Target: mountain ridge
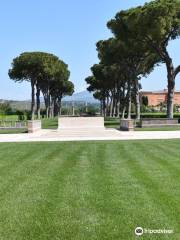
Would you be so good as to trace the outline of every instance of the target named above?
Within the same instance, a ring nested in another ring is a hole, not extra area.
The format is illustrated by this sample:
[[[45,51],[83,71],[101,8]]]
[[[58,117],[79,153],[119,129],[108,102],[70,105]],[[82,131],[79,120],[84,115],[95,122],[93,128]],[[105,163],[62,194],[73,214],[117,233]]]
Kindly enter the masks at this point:
[[[66,96],[61,100],[64,102],[80,102],[95,103],[99,103],[99,100],[95,99],[93,95],[93,93],[91,93],[86,90],[83,91],[74,93],[72,96]],[[26,100],[22,100],[0,99],[0,103],[11,102],[23,102],[28,103],[32,101],[30,99]],[[44,102],[44,98],[42,97],[40,97],[40,99],[42,103]]]
[[[86,90],[83,91],[75,93],[71,96],[67,96],[63,98],[63,101],[76,101],[74,102],[78,101],[85,102],[93,103],[97,103],[99,102],[98,100],[94,98],[93,94],[89,92]]]

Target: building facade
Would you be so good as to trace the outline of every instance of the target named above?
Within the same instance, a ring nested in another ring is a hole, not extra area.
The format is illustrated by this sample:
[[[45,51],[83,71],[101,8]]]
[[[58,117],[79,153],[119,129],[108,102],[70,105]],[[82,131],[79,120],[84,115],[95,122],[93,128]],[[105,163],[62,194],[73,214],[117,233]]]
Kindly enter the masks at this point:
[[[141,100],[143,96],[146,96],[148,99],[148,106],[157,106],[161,104],[162,103],[167,103],[167,97],[168,93],[167,89],[165,89],[161,91],[141,91]],[[180,91],[175,91],[174,99],[174,103],[175,105],[179,105],[180,107]]]

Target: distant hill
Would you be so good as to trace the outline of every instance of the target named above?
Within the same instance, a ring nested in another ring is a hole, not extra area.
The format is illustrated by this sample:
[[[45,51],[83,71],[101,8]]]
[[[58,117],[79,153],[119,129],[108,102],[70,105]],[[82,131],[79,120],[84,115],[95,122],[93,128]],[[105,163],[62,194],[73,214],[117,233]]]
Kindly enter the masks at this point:
[[[12,109],[25,110],[30,110],[31,108],[31,101],[29,100],[20,101],[16,100],[8,100],[0,99],[0,103],[9,103]]]
[[[93,97],[93,94],[87,91],[81,91],[83,92],[75,93],[71,96],[67,96],[63,98],[63,101],[68,101],[81,102],[96,103],[100,102],[99,101]]]
[[[82,102],[85,102],[93,104],[99,104],[99,101],[93,97],[93,94],[88,92],[89,91],[81,91],[83,92],[75,93],[71,96],[67,96],[63,98],[63,102],[76,102],[74,103],[78,104]],[[29,110],[31,109],[31,100],[17,101],[19,100],[8,100],[0,99],[0,103],[5,103],[5,102],[10,104],[13,109],[24,110],[24,109]],[[42,97],[40,98],[42,107],[44,107],[44,98]]]

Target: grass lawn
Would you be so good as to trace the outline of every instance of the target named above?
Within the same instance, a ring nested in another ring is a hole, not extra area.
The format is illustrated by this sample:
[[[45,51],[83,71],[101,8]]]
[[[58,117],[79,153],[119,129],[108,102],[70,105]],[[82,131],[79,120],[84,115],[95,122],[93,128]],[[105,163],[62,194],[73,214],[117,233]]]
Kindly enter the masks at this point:
[[[165,126],[163,127],[151,127],[147,128],[149,127],[141,128],[136,127],[138,128],[135,128],[135,131],[180,131],[180,126],[176,126],[168,127],[170,126]]]
[[[151,127],[147,128],[149,127],[143,128],[137,127],[136,126],[135,131],[175,131],[180,130],[180,126],[176,126],[168,127],[170,126],[166,126],[162,127]],[[117,118],[106,118],[104,122],[106,128],[119,128],[120,126],[120,120]]]
[[[0,114],[0,120],[11,121],[18,121],[18,115],[4,115]]]
[[[58,118],[57,117],[55,118],[45,119],[47,118],[42,119],[42,128],[45,129],[57,129],[58,127]]]
[[[66,142],[58,143],[54,142],[40,143],[0,143],[0,240],[7,240],[92,240],[104,240],[161,239],[180,240],[180,186],[180,140],[163,140],[161,141],[133,141],[83,142]],[[134,229],[138,226],[153,229],[173,229],[175,233],[171,235],[145,235],[139,239],[134,236]]]
[[[54,118],[52,119],[42,119],[42,128],[45,129],[57,129],[58,125],[58,118]],[[0,129],[0,134],[6,134],[21,133],[27,133],[27,129],[7,129],[9,130],[4,129]]]
[[[108,128],[119,128],[120,126],[120,119],[118,118],[105,118],[104,123],[105,127]]]
[[[0,129],[0,134],[10,134],[23,133],[27,133],[27,129]]]

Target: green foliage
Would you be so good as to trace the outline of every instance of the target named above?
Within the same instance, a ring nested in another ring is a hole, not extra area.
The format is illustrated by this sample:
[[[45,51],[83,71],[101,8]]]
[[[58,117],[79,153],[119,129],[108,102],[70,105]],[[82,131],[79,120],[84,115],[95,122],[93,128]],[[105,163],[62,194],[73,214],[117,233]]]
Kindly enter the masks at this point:
[[[146,96],[142,96],[142,105],[143,105],[147,107],[148,105],[148,97]]]
[[[3,115],[10,114],[12,111],[12,109],[9,103],[5,102],[7,103],[0,103],[0,114]]]
[[[147,112],[148,111],[146,106],[143,104],[141,106],[141,112]]]
[[[104,102],[103,104],[104,110],[108,114],[112,115],[112,108],[111,103],[116,101],[121,104],[120,108],[122,112],[124,108],[130,109],[132,103],[136,106],[137,118],[139,115],[140,104],[139,101],[139,89],[141,88],[140,81],[141,77],[145,77],[152,72],[154,68],[161,60],[158,54],[153,50],[145,43],[134,39],[129,26],[127,27],[126,25],[131,23],[132,14],[139,11],[139,8],[135,9],[131,9],[127,11],[123,11],[116,15],[116,18],[108,23],[108,27],[111,28],[114,34],[114,37],[107,40],[102,41],[102,40],[97,43],[98,56],[100,60],[99,64],[95,64],[91,69],[93,75],[85,79],[88,85],[88,90],[94,92],[94,96]],[[118,113],[119,104],[117,104],[116,107],[115,112]]]
[[[82,115],[82,114],[94,116],[99,112],[99,107],[96,105],[94,105],[90,104],[92,105],[88,104],[90,105],[84,106],[84,105],[80,107],[77,109],[79,114]]]
[[[40,115],[40,90],[43,93],[46,107],[48,116],[50,115],[50,107],[52,110],[52,105],[61,104],[61,100],[63,96],[68,95],[72,95],[73,91],[74,91],[74,87],[73,83],[69,81],[70,73],[68,69],[68,65],[66,64],[56,56],[52,54],[41,52],[25,52],[13,60],[12,67],[9,71],[9,77],[14,80],[18,82],[27,81],[31,82],[32,92],[31,97],[32,95],[32,106],[31,104],[32,117],[34,117],[35,111],[35,86],[36,88],[36,94],[37,112],[38,118],[40,118],[39,113]]]
[[[173,94],[175,87],[175,80],[176,76],[180,71],[180,65],[175,68],[172,59],[169,54],[167,47],[170,40],[174,40],[180,36],[180,0],[155,0],[142,6],[130,9],[125,11],[121,11],[116,14],[115,18],[108,22],[108,26],[112,31],[117,39],[134,43],[134,45],[140,46],[136,49],[141,49],[141,46],[144,53],[148,53],[149,56],[144,66],[148,66],[153,65],[154,59],[156,59],[156,63],[161,62],[166,64],[168,79],[168,87],[167,116],[172,119],[173,115]],[[148,73],[152,70],[145,67]]]
[[[156,0],[151,2],[141,7],[132,8],[126,11],[122,11],[116,14],[115,19],[108,22],[108,26],[117,37],[126,38],[131,38],[136,41],[145,42],[150,46],[150,42],[154,42],[155,45],[164,46],[161,44],[167,44],[169,40],[177,38],[180,34],[180,0]]]

